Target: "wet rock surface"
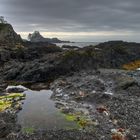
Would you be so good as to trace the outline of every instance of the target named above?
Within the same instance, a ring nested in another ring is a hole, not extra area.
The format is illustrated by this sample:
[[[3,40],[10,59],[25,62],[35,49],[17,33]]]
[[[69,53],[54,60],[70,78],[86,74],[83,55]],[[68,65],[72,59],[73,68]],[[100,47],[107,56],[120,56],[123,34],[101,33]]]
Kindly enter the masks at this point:
[[[0,95],[0,139],[4,139],[11,133],[16,133],[20,131],[21,127],[16,123],[17,121],[17,112],[18,112],[22,109],[22,105],[20,101],[24,99],[25,99],[25,95],[20,93],[4,93]]]
[[[20,131],[20,125],[17,125],[16,122],[16,114],[15,114],[11,112],[1,112],[0,115],[0,120],[1,118],[0,123],[0,139],[3,138],[7,137],[10,133],[18,133],[16,132]]]
[[[51,98],[56,102],[56,106],[60,111],[66,115],[66,119],[77,122],[81,129],[73,130],[51,130],[33,131],[30,135],[22,132],[18,132],[17,129],[10,131],[7,123],[2,122],[1,129],[2,134],[4,134],[5,139],[12,140],[24,139],[39,140],[63,140],[67,139],[72,140],[87,140],[91,139],[98,140],[116,140],[117,138],[121,140],[139,140],[140,136],[139,133],[140,119],[140,111],[139,104],[140,106],[139,93],[140,88],[139,85],[139,81],[131,77],[129,72],[120,70],[106,69],[100,69],[97,71],[94,70],[90,71],[82,71],[74,74],[70,76],[64,76],[58,79],[51,83],[51,88],[54,92]],[[10,119],[6,113],[5,117],[8,117],[9,121],[17,128],[16,122]],[[126,84],[131,82],[135,84]],[[124,85],[127,85],[127,88],[124,88]],[[16,115],[12,118],[15,119]]]
[[[82,113],[79,115],[87,119],[91,119],[90,125],[85,125],[84,129],[92,132],[95,136],[99,137],[96,139],[103,139],[107,140],[115,138],[113,137],[122,137],[121,140],[128,139],[134,139],[138,140],[140,137],[139,133],[140,119],[140,110],[139,106],[140,104],[139,95],[140,97],[139,91],[140,87],[138,81],[137,81],[131,77],[129,77],[126,71],[116,70],[109,70],[104,69],[99,71],[101,72],[97,74],[95,71],[75,73],[75,75],[67,78],[64,77],[57,80],[51,86],[54,91],[53,99],[58,101],[56,106],[63,111],[64,108],[68,110],[63,112],[66,114],[74,114],[74,115],[82,109]],[[114,135],[110,131],[119,128],[123,128],[125,132],[121,134],[116,131]]]

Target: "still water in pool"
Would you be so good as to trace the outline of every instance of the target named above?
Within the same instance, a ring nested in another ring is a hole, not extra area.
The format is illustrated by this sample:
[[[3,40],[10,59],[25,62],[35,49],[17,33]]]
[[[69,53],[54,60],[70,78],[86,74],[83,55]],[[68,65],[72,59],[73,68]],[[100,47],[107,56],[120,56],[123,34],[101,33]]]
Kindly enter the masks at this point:
[[[67,121],[62,113],[56,108],[55,107],[55,102],[50,99],[52,92],[51,90],[47,90],[35,91],[29,90],[23,93],[27,94],[26,95],[26,100],[24,101],[23,108],[18,114],[18,123],[23,127],[21,128],[26,128],[43,129],[63,129],[72,128],[76,127],[76,123]]]

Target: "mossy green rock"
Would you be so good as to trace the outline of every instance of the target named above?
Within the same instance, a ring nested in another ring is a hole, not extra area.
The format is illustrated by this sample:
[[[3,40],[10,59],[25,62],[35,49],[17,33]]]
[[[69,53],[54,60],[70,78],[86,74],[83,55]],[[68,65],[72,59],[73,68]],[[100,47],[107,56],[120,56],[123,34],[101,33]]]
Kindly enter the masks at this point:
[[[32,127],[25,127],[27,128],[24,128],[21,130],[25,133],[30,134],[34,134],[32,133],[36,130]]]
[[[11,108],[11,107],[15,101],[15,99],[21,100],[25,98],[25,94],[17,93],[12,93],[4,96],[0,96],[0,112],[5,110],[9,108]],[[16,101],[16,104],[18,104],[18,101]]]
[[[77,119],[77,117],[75,115],[71,114],[67,114],[66,116],[65,114],[66,120],[71,121],[76,121]]]
[[[81,116],[80,114],[80,116],[76,114],[65,114],[65,117],[67,121],[75,121],[79,127],[80,128],[84,128],[88,126],[88,125],[92,125],[93,124],[91,120],[87,119],[85,116]]]

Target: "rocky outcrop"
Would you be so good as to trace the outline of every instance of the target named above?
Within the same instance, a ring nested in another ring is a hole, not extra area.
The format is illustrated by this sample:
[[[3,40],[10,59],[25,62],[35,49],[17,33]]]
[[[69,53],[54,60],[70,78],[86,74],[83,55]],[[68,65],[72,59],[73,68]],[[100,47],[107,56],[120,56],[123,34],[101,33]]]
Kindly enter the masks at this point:
[[[96,46],[92,46],[86,47],[82,50],[86,52],[96,58],[96,64],[99,66],[97,67],[114,68],[120,68],[122,69],[124,64],[126,64],[135,60],[139,60],[140,58],[140,43],[131,43],[120,41],[111,41],[103,43],[102,43]]]
[[[28,40],[32,42],[43,42],[56,43],[69,43],[69,41],[62,41],[57,38],[45,38],[37,31],[35,31],[35,32],[31,34],[31,32],[28,36]]]
[[[88,46],[83,48],[79,48],[75,46],[67,50],[63,49],[55,45],[48,42],[44,42],[47,38],[42,37],[39,32],[35,32],[34,34],[30,35],[31,39],[36,39],[32,42],[28,41],[22,42],[20,36],[16,34],[11,25],[2,23],[0,25],[0,76],[2,80],[12,80],[25,81],[38,82],[42,82],[54,79],[62,75],[70,74],[77,71],[93,69],[104,68],[117,68],[122,69],[123,65],[136,60],[140,60],[140,43],[131,43],[120,41],[113,41],[102,43],[96,46]],[[63,46],[63,48],[69,48],[69,46]],[[9,47],[12,43],[13,47]],[[42,40],[42,42],[38,41]]]
[[[94,69],[99,67],[112,68],[120,68],[122,64],[126,63],[134,59],[139,58],[140,50],[139,44],[134,44],[122,42],[109,42],[101,44],[97,46],[92,46],[86,47],[82,49],[75,47],[77,50],[64,51],[60,48],[54,45],[47,42],[22,42],[22,45],[16,46],[15,44],[14,48],[9,48],[5,47],[0,50],[0,63],[2,64],[1,73],[6,80],[13,80],[15,79],[28,81],[32,81],[36,80],[41,81],[47,80],[53,77],[56,77],[60,75],[63,75],[70,72],[77,71],[84,69]],[[21,41],[21,39],[14,31],[10,24],[1,24],[0,37],[0,41],[5,43],[7,46],[7,43],[14,44]],[[34,38],[39,40],[44,39],[39,33],[40,32],[35,32],[35,34],[31,35]],[[17,65],[16,71],[15,69],[15,65]]]
[[[74,72],[84,70],[88,70],[102,68],[117,68],[122,69],[124,64],[125,64],[134,60],[139,60],[140,58],[140,44],[136,43],[130,43],[119,41],[116,42],[108,42],[100,44],[96,46],[89,46],[84,48],[80,48],[76,50],[63,50],[55,45],[44,42],[45,43],[41,42],[36,43],[28,42],[23,43],[24,47],[25,48],[8,49],[0,50],[2,67],[0,67],[0,75],[3,79],[7,81],[12,80],[36,82],[42,82],[52,80],[62,75],[70,74]],[[8,55],[3,55],[6,54]]]
[[[32,35],[31,32],[28,36],[28,40],[32,42],[47,42],[47,40],[37,31],[35,31]]]
[[[62,49],[72,50],[76,50],[80,48],[76,46],[64,45],[63,44]]]
[[[3,44],[15,45],[15,44],[23,42],[22,41],[22,40],[20,36],[21,35],[19,35],[16,33],[11,25],[6,23],[7,24],[3,23],[0,23],[0,43]]]

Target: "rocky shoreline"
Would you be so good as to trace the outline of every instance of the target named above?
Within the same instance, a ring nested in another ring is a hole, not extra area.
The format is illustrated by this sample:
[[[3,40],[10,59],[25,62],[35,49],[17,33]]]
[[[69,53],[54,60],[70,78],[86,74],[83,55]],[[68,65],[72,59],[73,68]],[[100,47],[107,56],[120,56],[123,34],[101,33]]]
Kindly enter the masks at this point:
[[[134,77],[130,76],[130,72],[121,70],[113,69],[100,69],[97,71],[94,70],[77,72],[70,76],[63,76],[59,78],[52,82],[50,87],[53,91],[52,100],[56,101],[56,106],[62,113],[66,114],[68,118],[72,121],[76,121],[80,126],[80,130],[53,130],[35,131],[31,134],[20,132],[20,126],[16,124],[16,114],[10,114],[9,112],[0,114],[6,122],[6,127],[2,120],[1,126],[5,126],[1,128],[0,134],[8,134],[6,139],[10,140],[27,139],[35,140],[36,139],[41,140],[45,139],[56,140],[62,139],[61,140],[69,139],[72,140],[73,138],[77,140],[87,140],[91,139],[100,140],[98,139],[107,140],[139,140],[140,137],[139,132],[140,120],[139,122],[140,114],[140,110],[139,106],[140,102],[139,97],[139,92],[140,88],[139,83],[140,81],[135,78],[136,72],[131,73]],[[13,132],[9,131],[10,127],[7,125],[10,123]],[[7,118],[9,121],[9,123],[7,122]],[[6,130],[7,126],[9,130]],[[119,137],[116,139],[113,137]]]
[[[94,131],[93,134],[99,136],[98,139],[103,139],[107,140],[111,139],[112,134],[111,131],[115,129],[121,128],[125,131],[127,139],[136,139],[138,140],[140,136],[138,132],[139,132],[139,115],[140,111],[139,106],[140,102],[139,101],[139,82],[134,80],[134,79],[129,77],[125,71],[115,70],[105,70],[101,70],[97,75],[94,71],[88,72],[77,73],[73,76],[56,80],[54,85],[52,85],[54,92],[53,99],[58,100],[58,102],[66,102],[66,104],[62,105],[61,108],[63,111],[65,107],[65,113],[75,115],[75,113],[72,109],[79,111],[82,107],[88,110],[82,110],[83,112],[77,117],[83,117],[87,112],[87,121],[85,125],[89,125],[89,121],[93,127],[90,131]],[[76,106],[73,102],[71,107],[71,101],[76,101]],[[106,89],[107,85],[109,85],[110,89]],[[60,104],[56,107],[60,108]],[[89,115],[91,120],[88,119]],[[67,99],[64,98],[67,97]]]
[[[110,41],[94,46],[88,46],[83,48],[64,46],[65,50],[53,44],[46,42],[40,42],[36,43],[25,41],[27,42],[22,41],[19,35],[16,34],[11,26],[6,24],[5,26],[1,25],[0,36],[1,39],[0,44],[0,106],[2,110],[0,113],[0,139],[3,140],[47,140],[123,140],[139,140],[140,138],[139,130],[140,126],[140,82],[140,71],[131,71],[140,67],[140,43],[131,43],[120,41]],[[14,86],[19,85],[29,86],[34,89],[45,89],[49,87],[53,92],[51,99],[56,102],[56,106],[66,117],[70,121],[76,122],[80,129],[72,130],[54,130],[30,131],[30,133],[22,133],[20,124],[17,124],[17,113],[22,105],[20,104],[21,98],[16,94],[11,93],[7,94],[6,88],[9,84]],[[9,30],[12,36],[8,37],[8,32]],[[10,95],[10,100],[6,100]]]

